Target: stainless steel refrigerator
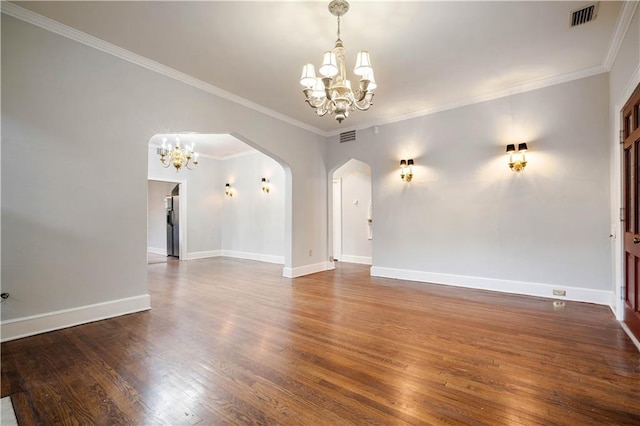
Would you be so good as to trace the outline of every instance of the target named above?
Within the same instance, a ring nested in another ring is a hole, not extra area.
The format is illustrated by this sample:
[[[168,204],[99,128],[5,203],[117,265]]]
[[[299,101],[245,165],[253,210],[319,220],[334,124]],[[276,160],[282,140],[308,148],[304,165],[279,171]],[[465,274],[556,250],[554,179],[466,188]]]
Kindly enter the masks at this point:
[[[173,189],[171,195],[166,197],[165,201],[167,224],[167,256],[170,256],[179,258],[179,185],[176,185]]]

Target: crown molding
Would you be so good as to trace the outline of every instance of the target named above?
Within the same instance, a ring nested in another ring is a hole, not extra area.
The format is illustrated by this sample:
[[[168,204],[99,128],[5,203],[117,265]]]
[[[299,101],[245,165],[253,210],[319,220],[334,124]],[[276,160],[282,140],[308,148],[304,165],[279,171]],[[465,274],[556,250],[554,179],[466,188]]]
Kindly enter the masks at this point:
[[[299,121],[210,84],[152,60],[117,46],[51,19],[6,1],[1,1],[1,12],[8,15],[98,50],[160,74],[240,105],[273,118],[321,136],[328,137],[327,132]]]
[[[460,100],[430,108],[380,121],[364,123],[358,126],[342,129],[330,133],[330,136],[336,136],[341,133],[353,130],[361,130],[383,125],[390,124],[410,119],[429,115],[462,107],[510,96],[576,80],[607,72],[603,65],[574,72],[540,79],[534,80],[520,85],[490,93]]]
[[[610,71],[614,63],[625,36],[628,30],[638,5],[638,1],[625,1],[618,18],[614,32],[611,39],[607,53],[603,61],[603,65],[606,70]]]
[[[88,46],[204,91],[294,126],[324,137],[332,137],[351,130],[360,130],[429,115],[445,111],[535,90],[595,75],[609,71],[619,50],[638,4],[636,1],[628,1],[624,3],[606,56],[602,65],[587,69],[565,74],[534,80],[520,85],[494,92],[464,99],[380,121],[367,122],[356,126],[329,131],[325,131],[258,104],[208,83],[112,44],[6,1],[1,1],[1,12],[13,17]]]

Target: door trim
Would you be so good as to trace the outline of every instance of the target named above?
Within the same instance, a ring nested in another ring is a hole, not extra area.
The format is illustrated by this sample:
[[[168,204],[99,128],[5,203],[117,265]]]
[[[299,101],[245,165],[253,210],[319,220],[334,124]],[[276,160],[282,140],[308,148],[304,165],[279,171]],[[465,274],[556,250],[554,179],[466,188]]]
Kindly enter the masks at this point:
[[[624,319],[625,304],[624,299],[625,274],[624,267],[624,222],[620,221],[620,210],[623,204],[623,197],[622,164],[624,152],[624,148],[620,141],[620,132],[623,128],[622,118],[620,113],[640,82],[640,65],[631,77],[620,97],[615,105],[614,112],[614,122],[612,139],[617,155],[613,155],[613,182],[611,183],[612,203],[611,215],[612,227],[616,232],[612,238],[616,240],[613,245],[614,269],[613,274],[614,282],[613,287],[614,297],[611,307],[617,320],[622,322]]]
[[[342,178],[333,178],[332,183],[332,198],[333,202],[332,207],[332,216],[333,220],[332,233],[333,238],[332,253],[332,258],[338,261],[342,260]]]
[[[162,177],[149,175],[147,180],[179,184],[180,186],[179,219],[179,260],[188,260],[188,230],[187,225],[188,221],[187,210],[188,201],[187,194],[187,183],[185,179],[169,179]]]

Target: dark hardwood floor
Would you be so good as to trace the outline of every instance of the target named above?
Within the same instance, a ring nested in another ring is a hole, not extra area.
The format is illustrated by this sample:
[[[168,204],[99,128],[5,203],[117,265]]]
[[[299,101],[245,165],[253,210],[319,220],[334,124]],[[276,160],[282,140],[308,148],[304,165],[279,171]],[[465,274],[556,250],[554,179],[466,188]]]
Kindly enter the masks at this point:
[[[367,266],[340,264],[337,270],[291,280],[281,277],[281,266],[241,260],[217,258],[178,263],[174,261],[148,265],[152,310],[13,341],[2,344],[2,396],[12,395],[20,424],[110,424],[148,425],[217,424],[360,425],[387,424],[588,425],[593,424],[640,425],[640,354],[606,307],[567,301],[565,308],[554,307],[551,300],[369,277]]]

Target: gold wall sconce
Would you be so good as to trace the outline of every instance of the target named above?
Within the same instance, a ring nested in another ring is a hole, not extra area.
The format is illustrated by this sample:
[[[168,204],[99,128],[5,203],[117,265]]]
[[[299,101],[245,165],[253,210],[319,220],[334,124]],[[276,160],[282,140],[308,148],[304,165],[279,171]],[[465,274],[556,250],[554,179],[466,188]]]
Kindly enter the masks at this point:
[[[511,170],[516,171],[522,171],[525,167],[527,163],[525,154],[528,148],[526,143],[519,143],[517,151],[514,144],[508,144],[506,150],[506,151],[509,156],[509,166]]]
[[[401,178],[403,181],[409,182],[412,180],[413,176],[412,168],[414,164],[414,160],[413,159],[409,159],[407,160],[403,159],[400,161],[401,175],[400,174]]]
[[[270,187],[269,182],[270,181],[265,178],[262,178],[261,181],[261,187],[263,192],[265,193],[269,193],[270,191]]]
[[[233,190],[230,184],[231,183],[226,183],[225,188],[225,194],[230,197],[234,196],[233,195]]]

